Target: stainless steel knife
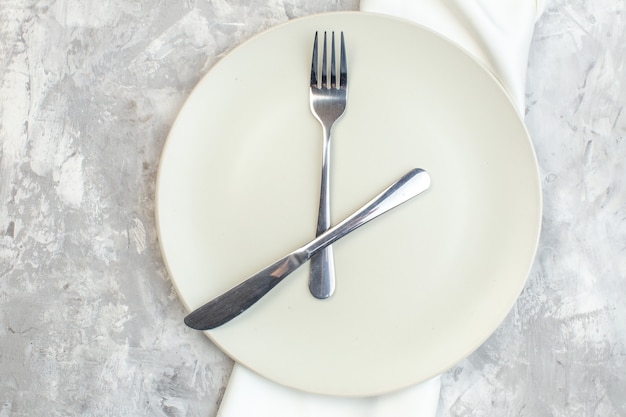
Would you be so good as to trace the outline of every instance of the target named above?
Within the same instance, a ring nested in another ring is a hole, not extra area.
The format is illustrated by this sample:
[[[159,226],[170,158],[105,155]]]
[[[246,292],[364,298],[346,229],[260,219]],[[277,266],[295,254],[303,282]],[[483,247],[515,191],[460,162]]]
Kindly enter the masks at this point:
[[[361,208],[340,223],[324,232],[307,244],[285,256],[247,279],[236,286],[198,308],[185,317],[184,321],[187,326],[199,330],[207,330],[215,328],[231,320],[249,308],[292,272],[309,260],[316,253],[352,231],[373,219],[425,191],[430,187],[431,179],[429,174],[421,169],[413,169],[406,174]]]

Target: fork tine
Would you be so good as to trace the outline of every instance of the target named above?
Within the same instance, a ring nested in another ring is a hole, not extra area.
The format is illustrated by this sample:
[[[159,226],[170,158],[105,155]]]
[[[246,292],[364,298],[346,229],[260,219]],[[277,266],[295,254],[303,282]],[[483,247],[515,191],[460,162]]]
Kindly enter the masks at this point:
[[[340,84],[339,82],[340,88],[347,88],[348,77],[347,72],[347,64],[346,51],[343,30],[341,33],[341,47],[340,70]]]
[[[321,85],[323,89],[327,87],[327,41],[326,32],[324,32],[323,56],[322,59],[322,81]]]
[[[335,88],[337,87],[336,78],[336,69],[335,48],[335,39],[334,32],[333,30],[331,37],[331,68],[330,66],[331,74],[331,88]]]
[[[317,79],[318,69],[318,32],[315,33],[313,51],[311,68],[310,83],[310,87],[317,87],[318,83],[318,77]]]

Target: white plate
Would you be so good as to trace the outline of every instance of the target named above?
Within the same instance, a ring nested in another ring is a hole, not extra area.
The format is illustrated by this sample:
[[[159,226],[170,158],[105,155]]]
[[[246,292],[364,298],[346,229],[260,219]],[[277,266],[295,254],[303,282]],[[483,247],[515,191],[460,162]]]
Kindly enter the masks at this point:
[[[380,394],[423,381],[448,369],[476,349],[497,327],[513,305],[524,284],[535,253],[540,228],[541,200],[536,160],[528,135],[510,100],[492,76],[458,48],[425,29],[397,19],[357,12],[319,15],[288,22],[251,39],[230,53],[203,78],[186,102],[171,131],[161,159],[157,196],[157,221],[162,249],[172,280],[185,307],[192,310],[288,252],[314,237],[321,161],[322,130],[308,108],[308,84],[314,31],[344,30],[347,44],[349,71],[349,99],[346,113],[334,130],[332,170],[332,213],[338,222],[414,166],[426,169],[433,178],[429,191],[334,244],[338,287],[333,297],[323,302],[313,298],[307,288],[308,265],[295,272],[253,307],[229,323],[206,334],[234,360],[281,384],[315,393],[360,396]]]

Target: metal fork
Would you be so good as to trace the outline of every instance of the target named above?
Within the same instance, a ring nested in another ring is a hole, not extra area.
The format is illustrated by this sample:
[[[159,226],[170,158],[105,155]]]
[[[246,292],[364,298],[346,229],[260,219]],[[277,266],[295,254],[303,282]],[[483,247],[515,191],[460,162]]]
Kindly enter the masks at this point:
[[[330,85],[328,81],[328,58],[326,32],[324,32],[321,73],[321,84],[318,81],[320,70],[318,63],[318,34],[316,31],[313,49],[310,84],[310,106],[313,114],[321,124],[324,138],[323,147],[321,186],[317,228],[316,235],[320,235],[330,227],[330,173],[331,133],[334,123],[344,114],[347,100],[347,68],[346,51],[343,32],[341,32],[341,42],[339,80],[337,80],[337,69],[335,55],[335,33],[331,33],[330,72]],[[335,290],[335,273],[332,246],[330,246],[311,259],[309,282],[309,289],[313,296],[319,299],[327,299]]]

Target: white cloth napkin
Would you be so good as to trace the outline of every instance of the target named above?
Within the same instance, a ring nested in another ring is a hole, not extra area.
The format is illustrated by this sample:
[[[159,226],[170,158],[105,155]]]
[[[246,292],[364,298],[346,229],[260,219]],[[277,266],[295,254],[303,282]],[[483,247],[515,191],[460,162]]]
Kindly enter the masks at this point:
[[[524,112],[524,92],[528,53],[535,22],[544,9],[544,0],[360,0],[361,11],[382,13],[408,19],[434,30],[466,50],[489,69],[502,84],[514,103],[521,116]],[[311,417],[315,416],[332,417],[384,417],[397,416],[434,417],[437,413],[440,391],[440,376],[395,393],[369,398],[341,398],[311,394],[281,386],[258,375],[239,364],[235,364],[218,413],[218,417]]]
[[[439,33],[467,51],[486,66],[499,80],[508,92],[521,115],[524,110],[525,81],[529,48],[535,23],[545,8],[545,0],[361,0],[361,10],[388,14],[413,21]]]
[[[285,387],[269,381],[236,363],[218,413],[218,417],[400,417],[411,415],[422,417],[435,416],[440,392],[440,378],[438,377],[410,388],[382,396],[366,398],[344,398],[311,394]]]

